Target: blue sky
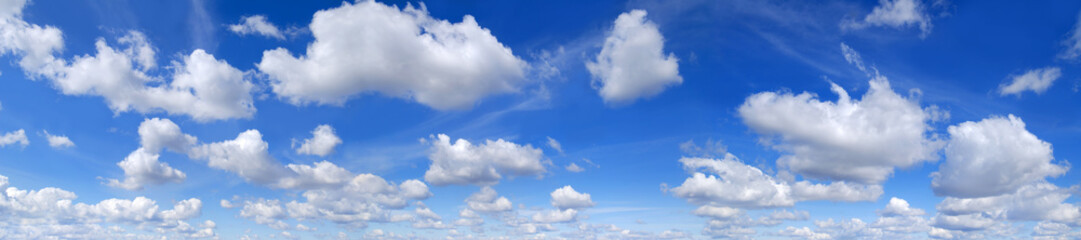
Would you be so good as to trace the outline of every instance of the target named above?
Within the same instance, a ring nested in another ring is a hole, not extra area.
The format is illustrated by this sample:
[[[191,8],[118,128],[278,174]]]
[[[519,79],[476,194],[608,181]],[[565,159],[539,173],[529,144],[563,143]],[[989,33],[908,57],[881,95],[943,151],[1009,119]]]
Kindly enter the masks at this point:
[[[1078,64],[1081,59],[1081,2],[1038,2],[914,0],[793,2],[777,1],[371,1],[254,2],[250,1],[101,1],[3,0],[0,5],[0,100],[0,196],[0,238],[123,239],[127,238],[310,239],[864,239],[1081,238],[1081,209],[1073,160],[1081,156]]]

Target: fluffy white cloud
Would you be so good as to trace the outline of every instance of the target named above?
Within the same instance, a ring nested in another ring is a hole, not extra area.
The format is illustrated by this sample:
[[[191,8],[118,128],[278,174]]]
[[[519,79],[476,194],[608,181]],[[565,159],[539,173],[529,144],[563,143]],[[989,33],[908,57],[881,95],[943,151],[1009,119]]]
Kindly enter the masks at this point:
[[[252,129],[241,133],[233,140],[203,144],[192,148],[188,154],[190,158],[206,160],[210,167],[235,173],[246,180],[259,184],[272,185],[289,176],[289,172],[270,156],[268,150],[268,144],[262,140],[262,134],[257,130]]]
[[[578,209],[582,208],[593,207],[594,203],[591,199],[591,195],[587,193],[580,193],[576,191],[569,185],[555,190],[550,194],[552,207],[553,206],[560,209]]]
[[[103,223],[120,224],[151,228],[163,235],[171,232],[188,237],[196,235],[213,236],[213,225],[201,230],[195,230],[185,221],[200,216],[202,205],[201,200],[193,198],[179,201],[170,210],[162,210],[153,200],[143,197],[137,197],[133,199],[106,199],[95,204],[75,203],[77,197],[75,193],[57,188],[49,187],[36,190],[24,190],[9,186],[7,177],[0,176],[0,188],[5,188],[0,194],[0,210],[6,214],[0,222],[1,234],[6,238],[49,238],[57,236],[98,236],[98,238],[117,238],[121,236],[117,231],[104,231]]]
[[[97,51],[96,55],[83,55],[74,57],[70,62],[55,57],[63,48],[63,34],[59,29],[49,26],[43,27],[25,22],[22,18],[22,9],[26,6],[27,0],[8,1],[0,12],[0,48],[4,53],[23,56],[18,65],[35,80],[41,77],[51,80],[53,86],[66,95],[91,95],[103,97],[113,112],[137,111],[143,113],[162,111],[178,115],[188,115],[199,121],[250,117],[254,112],[250,92],[253,85],[247,81],[244,73],[200,50],[196,50],[174,65],[173,80],[167,83],[147,73],[156,68],[155,51],[142,33],[132,30],[116,41],[127,48],[116,49],[108,45],[104,39],[98,39],[95,44]]]
[[[186,179],[186,174],[173,168],[166,163],[158,161],[159,155],[158,153],[149,152],[143,148],[139,148],[131,153],[122,161],[116,164],[125,172],[125,178],[123,181],[115,179],[108,179],[106,183],[110,186],[132,190],[141,190],[144,186],[151,185],[157,185],[169,182],[181,183]]]
[[[186,179],[186,174],[173,168],[167,164],[158,160],[162,149],[168,149],[175,152],[184,153],[198,140],[194,137],[182,133],[178,125],[167,119],[154,118],[144,120],[139,127],[140,142],[142,146],[131,153],[123,160],[117,164],[125,172],[125,179],[121,181],[116,179],[106,179],[106,185],[131,190],[140,190],[149,185],[157,185],[169,182],[181,183]]]
[[[75,145],[67,136],[61,135],[54,135],[50,134],[46,131],[43,130],[42,133],[46,138],[50,146],[51,147],[57,149],[70,147],[74,147]]]
[[[42,26],[25,22],[22,18],[22,11],[29,2],[25,0],[5,1],[0,8],[0,41],[0,49],[5,54],[18,55],[22,57],[19,62],[19,66],[29,72],[37,74],[49,72],[63,63],[53,56],[62,50],[64,46],[62,33],[59,29],[52,26]]]
[[[335,133],[334,129],[329,125],[319,125],[311,132],[313,136],[311,138],[305,139],[301,142],[300,146],[296,148],[296,152],[299,154],[315,155],[324,157],[333,152],[334,148],[342,143],[342,141]],[[296,144],[297,140],[294,140],[294,144]]]
[[[692,171],[693,175],[685,180],[683,184],[670,190],[677,197],[684,198],[693,203],[704,205],[713,205],[746,208],[760,208],[792,206],[797,201],[827,200],[836,201],[872,201],[883,193],[881,186],[857,184],[842,182],[833,182],[827,185],[811,183],[807,181],[791,182],[781,181],[764,173],[759,169],[740,162],[734,155],[726,154],[725,159],[689,158],[682,158],[680,161],[688,171]],[[696,172],[703,168],[706,172]]]
[[[683,80],[678,71],[678,59],[671,53],[666,55],[663,50],[664,40],[655,23],[646,19],[647,12],[643,10],[635,10],[619,15],[595,61],[585,63],[593,78],[594,88],[599,88],[599,94],[608,104],[629,104],[640,98],[647,98],[657,95],[669,86],[681,84]]]
[[[920,38],[926,37],[931,31],[933,26],[931,22],[931,18],[926,9],[920,0],[879,0],[879,6],[874,7],[871,12],[860,21],[848,20],[842,22],[841,29],[861,29],[869,27],[877,27],[886,26],[896,28],[903,28],[911,26],[917,26],[921,31]]]
[[[809,178],[825,180],[844,180],[876,185],[890,177],[896,167],[907,167],[927,161],[937,160],[937,152],[943,143],[928,136],[930,115],[913,100],[906,99],[893,91],[885,77],[875,76],[870,82],[870,87],[861,100],[850,99],[848,93],[838,85],[831,83],[831,90],[840,96],[836,102],[821,101],[813,94],[805,92],[797,95],[780,92],[762,92],[748,97],[738,110],[745,123],[764,137],[774,148],[787,153],[778,159],[778,165]]]
[[[1033,69],[1028,71],[1021,75],[1012,76],[1012,81],[1008,84],[1003,84],[999,86],[999,92],[1001,96],[1012,95],[1020,96],[1023,91],[1032,91],[1038,94],[1041,94],[1047,90],[1055,81],[1061,77],[1061,70],[1057,67],[1044,67],[1046,68]]]
[[[741,209],[726,207],[719,207],[707,205],[699,207],[692,212],[692,214],[699,216],[712,218],[717,219],[731,219],[743,215],[744,211]]]
[[[909,203],[903,199],[892,197],[886,207],[878,211],[878,214],[882,216],[916,216],[925,214],[925,210],[910,207]]]
[[[823,233],[819,233],[812,230],[808,227],[797,228],[792,226],[789,226],[777,232],[782,236],[785,236],[797,238],[814,240],[825,239],[833,239],[829,234]]]
[[[431,144],[431,151],[429,158],[432,162],[424,176],[426,181],[437,186],[456,184],[494,185],[505,175],[514,176],[539,176],[547,171],[544,166],[544,156],[542,150],[535,148],[530,145],[521,145],[501,139],[495,141],[486,140],[484,144],[475,145],[464,139],[459,139],[452,143],[447,135],[441,134],[422,140]]]
[[[178,125],[168,119],[158,118],[146,119],[139,125],[138,133],[140,137],[140,144],[149,152],[157,153],[163,149],[167,149],[174,152],[181,153],[186,153],[196,144],[197,138],[193,136],[185,134],[181,131]]]
[[[315,39],[309,46],[304,56],[296,57],[284,48],[265,51],[261,62],[257,64],[259,70],[269,75],[274,93],[294,104],[316,103],[323,104],[343,104],[348,98],[362,93],[377,92],[385,95],[410,99],[436,109],[468,109],[485,96],[518,91],[528,65],[517,57],[485,28],[480,27],[472,16],[466,15],[459,24],[433,18],[425,10],[408,5],[402,9],[373,1],[360,1],[356,3],[344,3],[340,7],[316,12],[309,27]]]
[[[9,132],[0,136],[0,146],[5,146],[17,143],[24,147],[29,145],[29,141],[23,129],[20,129],[15,131]]]
[[[279,28],[268,21],[265,15],[253,15],[241,18],[239,23],[230,25],[228,26],[229,30],[239,35],[259,34],[266,37],[275,38],[281,40],[286,38],[283,33]]]
[[[1072,189],[1062,189],[1048,183],[1039,183],[1021,187],[1014,193],[996,196],[976,198],[962,198],[948,197],[936,206],[939,212],[946,217],[969,215],[978,215],[998,220],[1033,221],[1048,220],[1063,223],[1081,223],[1081,208],[1073,204],[1065,203],[1066,199],[1070,197]]]
[[[117,41],[127,47],[123,49],[116,49],[108,45],[105,40],[99,39],[96,43],[97,52],[95,56],[88,55],[76,56],[71,63],[46,76],[51,79],[55,87],[67,95],[94,95],[103,97],[111,109],[116,112],[136,111],[142,113],[164,111],[173,114],[188,115],[199,121],[251,117],[255,111],[250,93],[253,87],[243,72],[199,49],[184,57],[181,62],[174,62],[172,81],[162,84],[152,84],[161,81],[158,77],[150,76],[147,72],[155,67],[154,51],[142,33],[132,31]]]
[[[740,207],[773,207],[792,206],[795,201],[791,195],[791,187],[787,184],[776,181],[773,177],[766,175],[760,169],[740,163],[734,155],[728,154],[724,159],[686,158],[679,159],[685,168],[692,171],[704,167],[711,175],[700,172],[694,172],[692,177],[686,179],[683,184],[670,190],[674,195],[695,203]]]
[[[468,197],[465,201],[471,210],[479,212],[491,213],[508,211],[512,209],[512,203],[505,197],[500,197],[495,190],[490,187],[487,186],[483,187],[477,192]]]
[[[575,220],[577,216],[578,210],[574,209],[569,209],[557,210],[551,209],[553,210],[548,210],[537,213],[532,216],[532,220],[541,223],[558,223],[569,222]]]
[[[1053,164],[1052,148],[1050,144],[1039,139],[1025,129],[1025,124],[1020,118],[1010,115],[1006,117],[991,117],[978,122],[965,122],[948,128],[950,139],[945,151],[946,160],[932,176],[932,188],[937,195],[968,198],[994,196],[1013,192],[1022,186],[1050,177],[1059,176],[1065,173],[1069,167]]]

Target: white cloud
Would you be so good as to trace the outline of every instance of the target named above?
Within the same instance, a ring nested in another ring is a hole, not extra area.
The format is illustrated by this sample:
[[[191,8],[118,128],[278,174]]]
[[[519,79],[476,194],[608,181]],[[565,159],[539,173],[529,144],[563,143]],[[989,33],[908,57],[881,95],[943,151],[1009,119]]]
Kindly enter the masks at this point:
[[[561,154],[564,154],[564,152],[560,143],[556,140],[548,136],[547,141],[548,139],[547,143],[549,147],[555,150]]]
[[[937,160],[937,152],[941,147],[941,142],[928,136],[930,115],[921,108],[917,102],[902,97],[893,91],[885,77],[875,76],[870,82],[870,87],[861,100],[850,99],[848,93],[838,85],[831,83],[831,90],[840,96],[836,102],[821,101],[813,94],[805,92],[797,95],[781,92],[764,92],[751,95],[737,110],[747,125],[760,134],[775,148],[786,153],[776,161],[779,166],[813,179],[854,181],[869,184],[878,184],[889,178],[897,167],[908,167],[927,161]]]
[[[544,156],[542,151],[529,145],[520,145],[500,139],[495,141],[486,140],[484,144],[475,145],[464,139],[459,139],[452,144],[448,135],[441,134],[422,140],[431,144],[431,151],[429,158],[432,162],[424,177],[429,183],[439,186],[454,184],[463,185],[467,184],[484,185],[491,185],[497,183],[504,175],[515,176],[539,176],[547,171],[544,166]]]
[[[35,74],[39,74],[49,72],[63,63],[57,59],[53,55],[63,50],[64,45],[62,33],[59,29],[52,26],[42,26],[25,22],[22,18],[22,12],[28,1],[24,0],[6,1],[4,6],[0,6],[0,32],[4,33],[4,37],[0,39],[0,49],[5,54],[18,55],[22,57],[19,62],[20,67]]]
[[[140,138],[140,144],[149,152],[155,153],[159,152],[163,149],[167,149],[179,153],[187,153],[196,143],[198,139],[193,136],[182,133],[178,125],[168,119],[158,118],[146,119],[139,125],[138,132]]]
[[[778,232],[781,236],[796,237],[803,239],[819,240],[820,239],[833,239],[829,234],[816,232],[807,227],[797,228],[792,226],[788,226]]]
[[[878,185],[868,185],[840,182],[833,182],[827,185],[811,183],[807,181],[791,182],[781,181],[764,173],[759,169],[740,162],[734,155],[726,154],[725,159],[689,158],[683,158],[679,160],[688,171],[693,172],[691,177],[686,179],[681,185],[670,190],[674,195],[700,205],[709,205],[726,206],[742,208],[767,208],[792,206],[798,201],[828,200],[833,201],[872,201],[882,194],[882,187]],[[704,168],[705,172],[697,171]]]
[[[533,220],[540,223],[559,223],[570,222],[576,220],[578,210],[574,209],[569,209],[557,210],[551,209],[553,210],[548,210],[537,213],[532,216]]]
[[[66,95],[87,95],[102,96],[113,111],[119,113],[133,110],[142,113],[161,111],[179,115],[188,115],[199,121],[249,117],[254,113],[250,92],[253,85],[246,80],[242,72],[217,59],[201,50],[195,50],[180,63],[175,63],[173,81],[167,83],[146,73],[156,68],[155,51],[141,32],[131,31],[116,41],[127,48],[117,50],[109,46],[104,39],[98,39],[95,44],[98,54],[76,56],[69,62],[55,57],[63,48],[63,34],[59,29],[49,26],[43,27],[25,22],[22,18],[22,10],[26,5],[26,1],[11,1],[0,14],[0,31],[6,36],[0,39],[0,49],[3,53],[21,56],[19,66],[34,79],[41,77],[51,80],[53,86]]]
[[[303,140],[300,146],[296,148],[296,152],[299,154],[315,155],[324,157],[333,152],[334,148],[342,143],[342,141],[335,133],[334,129],[329,125],[319,125],[311,132],[313,136],[310,138]],[[297,142],[294,139],[294,144]]]
[[[842,53],[846,61],[850,64],[854,65],[858,69],[863,72],[869,74],[871,73],[865,65],[863,60],[860,54],[852,48],[846,44],[842,42],[840,46],[842,50]]]
[[[594,203],[591,198],[591,195],[587,193],[580,193],[576,191],[569,185],[555,190],[550,194],[552,207],[553,206],[560,209],[578,209],[582,208],[593,207]]]
[[[1020,96],[1022,92],[1030,90],[1038,94],[1041,94],[1047,90],[1055,81],[1061,77],[1061,70],[1057,67],[1047,67],[1043,68],[1030,70],[1021,75],[1012,76],[1012,81],[1008,84],[1001,84],[998,89],[1001,96],[1012,95]]]
[[[742,209],[726,207],[719,207],[707,205],[703,205],[692,211],[692,214],[699,216],[712,218],[717,219],[732,219],[741,216],[745,213]]]
[[[892,197],[889,201],[886,207],[878,211],[878,214],[882,216],[916,216],[925,214],[925,210],[910,207],[909,203],[903,199]]]
[[[177,125],[168,119],[153,118],[144,120],[139,127],[140,142],[142,146],[131,153],[123,160],[117,164],[124,172],[125,180],[106,179],[106,185],[131,190],[140,190],[149,185],[158,185],[170,182],[180,183],[186,179],[186,174],[173,168],[166,163],[158,161],[161,149],[168,149],[175,152],[184,153],[198,140],[194,137],[182,133]]]
[[[285,39],[285,37],[281,30],[267,20],[266,16],[260,15],[253,15],[241,18],[239,23],[228,26],[229,30],[239,35],[245,35],[254,34],[261,35],[265,37],[274,38],[281,40]]]
[[[136,111],[142,113],[161,111],[176,115],[188,115],[200,121],[251,117],[255,111],[251,94],[253,86],[243,72],[220,60],[200,49],[194,51],[180,62],[174,62],[172,80],[167,83],[154,84],[163,80],[146,73],[155,67],[154,52],[143,33],[132,31],[117,41],[127,47],[123,49],[116,49],[108,45],[104,39],[99,39],[96,43],[97,52],[95,56],[88,55],[76,56],[70,64],[45,70],[42,74],[52,80],[53,85],[65,95],[93,95],[103,97],[111,109],[116,112]]]
[[[1020,118],[1010,115],[1006,117],[991,117],[978,122],[965,122],[948,128],[950,139],[945,151],[946,160],[932,176],[932,188],[937,195],[959,197],[984,197],[1012,193],[1022,186],[1050,177],[1059,176],[1065,173],[1069,167],[1053,164],[1052,148],[1050,144],[1039,139],[1025,129],[1025,124]]]
[[[190,158],[206,160],[210,167],[235,173],[246,180],[259,184],[272,185],[289,176],[287,171],[269,155],[267,142],[262,140],[262,134],[257,130],[253,129],[240,133],[235,139],[212,143],[202,144],[193,148],[188,154]]]
[[[320,11],[315,14],[309,27],[315,39],[309,46],[305,55],[297,57],[284,48],[265,51],[261,62],[257,64],[259,70],[270,76],[273,92],[294,104],[316,103],[341,105],[349,98],[364,93],[376,92],[390,96],[410,99],[439,110],[469,108],[486,96],[502,93],[516,92],[523,81],[527,64],[518,58],[486,29],[479,26],[472,16],[466,15],[459,24],[433,18],[423,8],[419,9],[409,5],[402,9],[373,1],[361,1],[356,3],[343,3],[341,7]]]
[[[565,168],[567,171],[574,172],[576,173],[585,171],[585,169],[579,166],[575,163],[569,163]]]
[[[149,152],[143,148],[139,148],[130,154],[123,161],[116,163],[125,172],[125,179],[122,181],[115,179],[108,179],[106,183],[110,186],[132,190],[141,190],[144,186],[151,185],[158,185],[169,182],[181,183],[186,179],[186,174],[171,167],[166,163],[158,161],[159,154]]]
[[[1078,19],[1073,28],[1070,32],[1070,36],[1061,43],[1067,47],[1067,48],[1058,54],[1058,58],[1063,59],[1075,60],[1079,57],[1081,57],[1081,15],[1079,15]]]
[[[879,6],[874,7],[871,12],[861,20],[847,20],[841,23],[842,29],[863,29],[869,27],[884,27],[903,28],[911,26],[915,26],[919,28],[921,32],[919,37],[923,38],[930,34],[933,27],[930,16],[926,11],[926,7],[922,4],[920,0],[879,0]]]
[[[15,131],[9,132],[0,136],[0,147],[18,143],[23,147],[29,146],[29,141],[23,129],[20,129]]]
[[[648,98],[659,94],[668,86],[681,84],[683,80],[678,71],[678,59],[671,53],[666,55],[663,50],[664,40],[655,23],[646,19],[647,12],[643,10],[635,10],[619,15],[595,61],[585,63],[593,78],[594,88],[599,88],[599,94],[608,104],[629,104],[640,98]]]
[[[508,211],[512,209],[512,204],[506,197],[499,197],[496,191],[490,187],[486,186],[483,187],[477,192],[468,197],[465,201],[470,209],[474,211],[487,213],[502,212]]]
[[[943,217],[951,217],[969,215],[978,215],[996,220],[1035,221],[1046,220],[1064,223],[1081,223],[1081,208],[1074,204],[1064,203],[1074,189],[1062,189],[1047,182],[1023,186],[1014,193],[995,196],[976,198],[962,198],[948,197],[940,203],[936,207]]]
[[[214,226],[205,226],[205,229],[196,230],[185,221],[201,215],[202,202],[195,198],[178,201],[170,210],[162,210],[153,200],[143,197],[137,197],[133,199],[105,199],[95,204],[75,203],[77,197],[75,193],[58,188],[48,187],[36,190],[25,190],[9,186],[7,177],[0,176],[0,188],[6,189],[0,193],[0,211],[5,212],[5,217],[0,222],[4,229],[3,238],[49,238],[57,236],[75,237],[80,236],[98,236],[90,238],[120,238],[122,230],[105,230],[104,224],[120,224],[152,229],[164,236],[169,233],[181,234],[188,236],[199,234],[212,236]]]
[[[46,131],[43,130],[42,134],[45,136],[50,146],[51,147],[57,149],[63,148],[74,147],[75,145],[67,136],[61,135],[54,135],[50,134]]]

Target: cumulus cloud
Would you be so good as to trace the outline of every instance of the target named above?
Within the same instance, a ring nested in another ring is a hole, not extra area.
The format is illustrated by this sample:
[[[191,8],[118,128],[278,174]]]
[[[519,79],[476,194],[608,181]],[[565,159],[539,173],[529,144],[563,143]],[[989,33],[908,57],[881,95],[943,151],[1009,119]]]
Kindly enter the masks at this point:
[[[678,59],[671,53],[665,54],[663,50],[664,39],[655,23],[646,19],[647,12],[643,10],[634,10],[618,16],[604,43],[603,47],[595,60],[586,63],[587,68],[593,77],[593,87],[599,89],[599,94],[608,104],[629,104],[640,98],[647,98],[658,95],[667,87],[681,84],[683,80],[678,71]]]
[[[8,178],[0,175],[0,188],[7,189],[0,193],[0,208],[6,215],[0,222],[4,227],[4,238],[46,238],[53,236],[104,238],[118,238],[124,235],[116,231],[106,231],[105,223],[151,228],[162,234],[176,234],[176,237],[184,238],[201,236],[210,237],[214,235],[212,224],[203,229],[194,229],[186,221],[201,215],[202,201],[195,198],[187,199],[176,202],[172,209],[162,210],[155,201],[144,197],[137,197],[133,199],[106,199],[94,204],[74,203],[77,197],[75,193],[58,188],[48,187],[36,190],[19,189],[8,185]]]
[[[496,191],[490,187],[486,186],[483,187],[477,192],[469,196],[465,201],[468,207],[473,211],[488,213],[503,212],[511,210],[513,207],[511,202],[505,197],[500,197]]]
[[[324,157],[333,152],[334,148],[342,143],[342,141],[335,133],[334,129],[329,125],[319,125],[311,132],[313,136],[310,138],[303,140],[300,145],[296,148],[296,152],[299,154],[315,155]],[[297,140],[294,140],[294,144],[296,144]]]
[[[51,26],[44,27],[26,22],[22,19],[22,11],[28,1],[14,1],[0,10],[0,31],[6,34],[0,41],[0,49],[5,54],[20,56],[19,66],[33,79],[48,78],[53,86],[65,95],[84,95],[101,96],[114,112],[136,111],[142,113],[162,111],[176,115],[188,115],[199,121],[251,117],[255,110],[253,106],[250,92],[253,86],[246,78],[245,74],[202,50],[197,49],[180,61],[174,63],[172,81],[164,82],[163,78],[147,74],[157,67],[154,48],[141,32],[130,31],[116,41],[125,48],[118,49],[111,46],[103,39],[98,39],[95,44],[97,53],[93,55],[78,55],[69,61],[55,57],[63,48],[63,34],[59,29]]]
[[[24,147],[29,146],[29,141],[23,129],[20,129],[15,131],[9,132],[0,136],[0,147],[9,145],[14,144],[18,144]]]
[[[210,167],[235,173],[246,180],[259,184],[272,185],[287,176],[288,172],[269,155],[267,143],[262,140],[262,134],[257,130],[252,129],[241,133],[234,139],[204,144],[194,147],[188,154],[190,158],[205,160]]]
[[[587,193],[580,193],[575,190],[570,185],[557,189],[550,194],[552,207],[553,206],[560,209],[577,209],[591,207],[595,205],[591,198],[591,195]]]
[[[265,15],[254,15],[250,16],[246,16],[241,18],[239,23],[227,26],[229,30],[239,35],[248,35],[252,34],[261,35],[265,37],[273,38],[281,40],[286,39],[283,33],[279,28],[268,21]]]
[[[1030,70],[1021,75],[1013,76],[1011,82],[1007,84],[1005,83],[999,86],[999,90],[1000,96],[1014,95],[1019,96],[1025,91],[1032,91],[1038,94],[1041,94],[1047,90],[1055,81],[1061,77],[1061,70],[1057,67],[1047,67],[1043,68]]]
[[[20,67],[34,73],[40,73],[52,71],[52,69],[62,65],[62,61],[53,56],[64,48],[62,32],[58,28],[51,26],[42,26],[26,22],[22,18],[22,12],[29,1],[23,0],[7,1],[5,5],[0,7],[0,32],[3,32],[5,37],[0,41],[0,49],[5,54],[10,54],[22,56],[18,63]]]
[[[1022,186],[1050,177],[1059,176],[1065,173],[1069,167],[1054,164],[1051,145],[1039,139],[1025,129],[1025,124],[1020,118],[1010,115],[1006,117],[992,117],[976,122],[965,122],[948,128],[950,138],[945,151],[946,160],[932,176],[932,188],[937,195],[969,198],[976,197],[984,197],[1012,193]]]
[[[43,130],[42,133],[46,138],[50,146],[55,149],[74,147],[75,145],[67,136],[61,135],[54,135],[50,134],[46,131]]]
[[[786,153],[776,161],[779,166],[813,179],[851,181],[868,184],[878,184],[889,178],[897,167],[909,167],[923,162],[937,160],[937,152],[943,144],[929,134],[931,115],[923,110],[915,100],[906,99],[893,91],[885,77],[875,76],[870,82],[870,87],[861,100],[851,99],[846,91],[836,84],[831,83],[831,90],[839,96],[837,102],[821,101],[813,94],[805,92],[797,95],[781,92],[764,92],[751,95],[738,109],[739,115],[749,127],[759,133],[776,149]]]
[[[883,27],[904,28],[912,26],[918,27],[921,32],[919,37],[923,38],[930,34],[933,27],[930,16],[927,12],[926,6],[919,0],[879,0],[879,6],[874,7],[871,12],[861,20],[847,20],[841,23],[842,29],[863,29],[869,27]]]
[[[547,171],[544,166],[544,156],[542,150],[535,148],[530,145],[521,145],[501,139],[495,141],[487,140],[482,144],[474,144],[464,139],[459,139],[452,143],[447,135],[438,134],[422,141],[432,144],[429,157],[432,163],[424,176],[425,180],[432,184],[439,186],[454,184],[463,185],[467,184],[484,185],[493,185],[505,176],[539,176]]]
[[[189,115],[194,119],[202,121],[251,117],[255,111],[250,93],[253,87],[243,72],[199,49],[186,56],[179,62],[174,62],[172,79],[169,83],[154,84],[161,81],[159,77],[150,76],[148,72],[156,67],[153,50],[143,33],[132,31],[117,41],[126,48],[120,49],[113,48],[102,38],[95,43],[97,54],[76,56],[70,64],[64,63],[49,69],[39,70],[40,74],[52,80],[53,85],[65,95],[86,95],[101,96],[114,112],[136,111],[142,113],[161,111],[176,115]]]
[[[153,118],[144,120],[139,127],[140,142],[142,146],[131,153],[123,160],[117,164],[124,172],[125,180],[107,179],[106,184],[110,186],[132,190],[140,190],[149,185],[158,185],[170,182],[180,183],[186,179],[186,174],[159,160],[161,150],[166,149],[179,153],[185,153],[197,141],[195,137],[181,133],[179,126],[168,119]]]
[[[349,98],[365,93],[380,93],[384,95],[409,99],[439,110],[469,108],[486,96],[503,93],[516,92],[523,81],[527,64],[516,56],[486,29],[479,26],[472,16],[466,15],[461,22],[455,23],[431,17],[426,10],[408,5],[402,9],[373,1],[360,1],[356,3],[345,2],[341,7],[320,11],[315,14],[309,27],[315,39],[309,46],[305,55],[297,57],[284,48],[265,51],[257,67],[270,77],[273,92],[291,103],[299,105],[309,103],[342,105]]]
[[[841,181],[828,184],[817,184],[806,181],[792,182],[782,181],[764,173],[759,169],[742,163],[733,155],[727,153],[725,159],[689,158],[683,158],[679,160],[688,171],[693,172],[691,177],[686,179],[681,185],[670,190],[674,195],[700,205],[709,205],[726,206],[742,208],[760,208],[783,207],[791,206],[798,201],[828,200],[833,201],[872,201],[883,193],[881,186],[850,183]]]

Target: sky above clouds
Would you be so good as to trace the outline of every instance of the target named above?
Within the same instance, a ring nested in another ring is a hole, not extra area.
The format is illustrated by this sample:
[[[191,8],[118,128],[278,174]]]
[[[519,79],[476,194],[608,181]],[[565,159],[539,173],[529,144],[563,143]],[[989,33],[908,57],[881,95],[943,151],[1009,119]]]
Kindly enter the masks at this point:
[[[794,1],[353,1],[260,2],[248,1],[110,1],[0,0],[0,89],[0,239],[876,239],[1081,239],[1080,174],[1071,166],[1081,155],[1081,28],[1081,2],[903,0],[798,2]]]

